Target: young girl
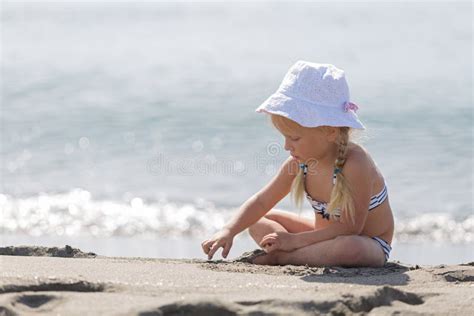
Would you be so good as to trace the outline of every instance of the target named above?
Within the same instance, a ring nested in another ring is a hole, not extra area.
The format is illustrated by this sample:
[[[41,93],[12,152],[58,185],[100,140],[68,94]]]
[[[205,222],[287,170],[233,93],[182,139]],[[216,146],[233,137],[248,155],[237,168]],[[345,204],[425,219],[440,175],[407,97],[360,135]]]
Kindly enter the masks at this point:
[[[222,256],[226,258],[231,248],[234,236],[247,228],[252,237],[265,251],[256,252],[249,262],[259,264],[282,265],[287,264],[317,266],[363,266],[382,267],[389,257],[394,229],[394,221],[387,194],[387,188],[382,174],[366,150],[349,139],[353,129],[365,129],[355,113],[358,107],[349,101],[349,91],[344,72],[330,64],[320,64],[298,61],[287,73],[277,92],[268,98],[256,111],[269,114],[273,124],[285,138],[285,148],[291,155],[282,165],[277,175],[263,188],[244,203],[237,214],[223,229],[200,244],[210,260],[219,248],[223,247]],[[297,205],[301,205],[302,199],[306,198],[314,210],[315,219],[306,219],[289,212],[270,210],[291,191]]]

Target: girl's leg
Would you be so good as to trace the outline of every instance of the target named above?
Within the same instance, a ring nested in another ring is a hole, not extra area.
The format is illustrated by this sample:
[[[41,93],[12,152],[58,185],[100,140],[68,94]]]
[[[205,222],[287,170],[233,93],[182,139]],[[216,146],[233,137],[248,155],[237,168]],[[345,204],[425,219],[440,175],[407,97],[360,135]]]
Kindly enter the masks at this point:
[[[320,242],[289,252],[277,251],[273,258],[273,264],[285,265],[287,264],[298,265],[321,266],[348,266],[353,267],[357,266],[374,267],[382,267],[385,263],[385,255],[380,245],[374,240],[367,236],[357,235],[346,235],[344,236],[339,236],[334,239]]]
[[[314,230],[314,224],[313,220],[299,216],[289,212],[274,210],[272,210],[254,224],[248,228],[250,236],[253,238],[258,246],[264,236],[274,232],[281,231],[295,233]],[[276,264],[277,257],[279,252],[277,251],[272,253],[260,256],[254,259],[252,263],[259,264]]]
[[[257,264],[284,265],[288,264],[299,265],[322,266],[369,266],[380,267],[384,265],[385,261],[385,255],[380,245],[374,240],[367,236],[353,235],[339,236],[333,239],[313,244],[290,252],[280,251],[275,251],[269,254],[257,257],[253,262]],[[291,233],[295,233],[314,230],[314,224],[313,220],[301,217],[293,213],[275,210],[271,210],[255,224],[249,227],[249,233],[258,245],[264,236],[273,232],[280,231],[286,231]]]
[[[302,217],[292,213],[283,211],[276,210],[272,210],[254,224],[248,228],[249,233],[254,240],[259,244],[263,237],[268,234],[278,231],[283,231],[291,233],[297,233],[301,232],[314,230],[314,220],[307,218]]]

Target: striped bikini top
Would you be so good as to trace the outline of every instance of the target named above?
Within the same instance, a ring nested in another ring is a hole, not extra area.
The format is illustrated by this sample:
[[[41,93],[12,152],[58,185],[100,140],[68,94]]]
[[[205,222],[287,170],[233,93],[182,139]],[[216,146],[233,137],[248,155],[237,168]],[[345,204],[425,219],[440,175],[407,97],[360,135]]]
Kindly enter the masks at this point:
[[[312,198],[309,194],[305,188],[306,197],[310,203],[315,212],[322,215],[322,217],[328,220],[330,219],[330,215],[326,212],[327,204],[329,203],[318,201]],[[384,202],[388,195],[387,186],[384,179],[384,186],[382,190],[377,194],[371,197],[368,212],[380,205]],[[308,165],[301,163],[300,167],[303,171],[304,178],[306,178],[307,170]],[[336,181],[336,174],[342,170],[335,168],[333,175],[333,185]],[[339,214],[334,216],[339,217]]]

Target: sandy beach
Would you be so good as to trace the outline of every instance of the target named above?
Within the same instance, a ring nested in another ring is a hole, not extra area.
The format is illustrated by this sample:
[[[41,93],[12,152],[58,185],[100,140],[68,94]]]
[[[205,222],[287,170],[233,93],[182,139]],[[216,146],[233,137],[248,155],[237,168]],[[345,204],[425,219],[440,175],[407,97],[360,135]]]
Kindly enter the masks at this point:
[[[0,248],[0,315],[52,314],[59,315],[265,315],[317,315],[321,314],[342,315],[362,314],[380,315],[469,315],[474,307],[474,262],[451,265],[427,266],[409,265],[390,260],[384,268],[356,268],[289,266],[261,266],[230,260],[164,259],[106,257],[67,246],[62,248],[24,246]]]

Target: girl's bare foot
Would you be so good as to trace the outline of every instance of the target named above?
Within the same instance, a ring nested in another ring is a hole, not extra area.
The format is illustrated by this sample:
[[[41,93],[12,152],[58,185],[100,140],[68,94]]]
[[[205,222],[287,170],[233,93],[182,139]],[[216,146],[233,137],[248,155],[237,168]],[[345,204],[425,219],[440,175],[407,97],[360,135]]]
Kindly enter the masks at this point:
[[[259,265],[277,265],[275,253],[274,252],[268,254],[266,253],[256,257],[251,261],[251,263]]]
[[[277,263],[277,254],[278,253],[274,252],[267,254],[264,250],[260,249],[255,249],[255,250],[248,252],[244,252],[241,256],[234,260],[234,262],[243,262],[260,265],[276,265]]]

